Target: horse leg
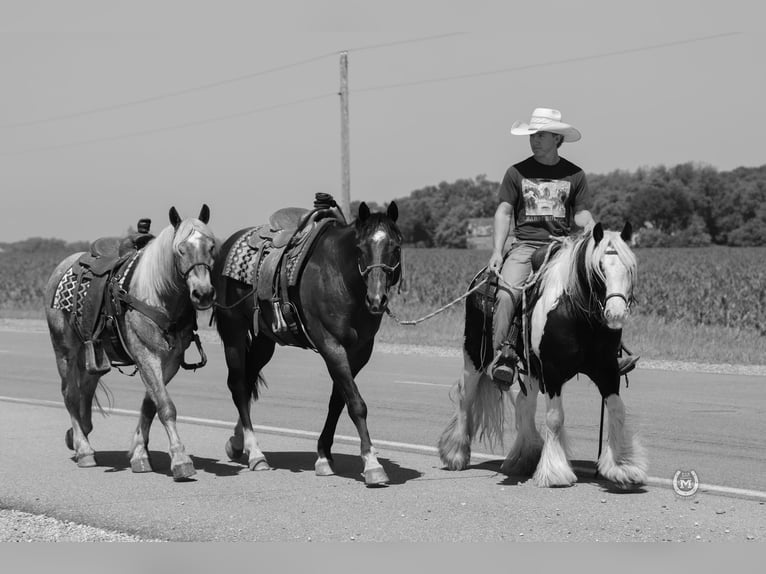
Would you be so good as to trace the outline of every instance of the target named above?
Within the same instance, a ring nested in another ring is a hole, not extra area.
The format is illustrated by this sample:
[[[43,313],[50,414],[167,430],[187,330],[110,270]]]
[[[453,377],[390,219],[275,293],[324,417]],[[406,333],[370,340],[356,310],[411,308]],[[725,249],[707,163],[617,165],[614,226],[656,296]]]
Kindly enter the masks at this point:
[[[560,393],[553,396],[546,394],[546,412],[544,441],[541,458],[533,477],[535,484],[540,487],[563,486],[569,486],[578,480],[568,460],[566,435],[564,429],[564,414],[562,401]]]
[[[608,414],[608,443],[598,462],[598,468],[601,475],[621,487],[630,487],[646,484],[648,463],[645,451],[631,430],[625,423],[626,416],[624,404],[621,397],[614,393],[605,398]]]
[[[167,433],[169,444],[169,452],[171,459],[171,470],[175,481],[187,479],[196,474],[192,461],[186,452],[177,430],[176,419],[177,415],[175,406],[166,389],[166,383],[175,372],[165,373],[159,360],[155,357],[140,359],[136,356],[137,364],[151,400],[155,405],[157,414]],[[144,413],[142,407],[142,419]]]
[[[360,447],[361,457],[364,464],[363,474],[366,484],[370,486],[386,484],[389,480],[388,476],[378,460],[370,438],[366,420],[367,416],[367,407],[361,395],[355,382],[354,377],[367,362],[372,351],[373,341],[371,340],[354,355],[339,344],[327,345],[323,354],[325,361],[334,384],[338,386],[345,400],[349,415],[356,428],[360,438]],[[340,413],[336,407],[335,411],[329,413],[325,426],[333,424],[330,419]]]
[[[92,430],[92,400],[99,379],[88,374],[77,365],[76,361],[66,361],[68,365],[68,372],[62,378],[62,393],[71,421],[71,428],[67,430],[66,437],[67,446],[74,451],[74,458],[78,466],[83,468],[96,466],[95,453],[87,437]]]
[[[58,310],[48,309],[47,316],[58,370],[61,380],[61,393],[71,421],[71,427],[65,432],[65,441],[68,448],[74,451],[74,459],[79,467],[91,467],[96,465],[95,452],[87,438],[92,429],[92,421],[91,416],[92,400],[99,378],[88,374],[85,370],[81,350],[81,345],[69,328],[66,316]]]
[[[511,476],[529,476],[533,474],[540,460],[543,447],[543,440],[537,428],[535,419],[539,389],[539,382],[533,377],[527,377],[526,383],[527,391],[526,395],[518,390],[514,403],[516,436],[513,444],[500,469],[502,473]]]
[[[455,388],[456,394],[452,401],[456,403],[455,412],[439,438],[438,447],[441,462],[450,470],[464,470],[470,463],[472,441],[478,432],[482,432],[490,443],[503,434],[503,401],[495,386],[486,375],[476,369],[468,354],[464,350],[464,368],[462,377]]]
[[[132,471],[136,473],[151,472],[152,468],[148,449],[150,428],[157,411],[156,406],[150,395],[146,393],[143,400],[138,423],[131,442],[131,446],[129,452],[129,457]]]
[[[251,400],[257,396],[257,387],[260,377],[260,371],[273,355],[275,344],[267,339],[259,336],[248,349],[247,344],[247,326],[240,333],[239,337],[228,337],[225,341],[225,356],[228,368],[227,384],[239,416],[233,435],[228,440],[225,447],[227,456],[234,461],[245,453],[248,453],[248,466],[250,470],[271,470],[270,466],[260,447],[252,425],[251,412]]]
[[[331,451],[334,440],[334,436],[339,418],[345,406],[343,394],[338,384],[333,383],[331,395],[328,408],[328,412],[324,426],[317,443],[317,459],[315,463],[315,474],[318,476],[331,476],[335,474],[334,463]]]

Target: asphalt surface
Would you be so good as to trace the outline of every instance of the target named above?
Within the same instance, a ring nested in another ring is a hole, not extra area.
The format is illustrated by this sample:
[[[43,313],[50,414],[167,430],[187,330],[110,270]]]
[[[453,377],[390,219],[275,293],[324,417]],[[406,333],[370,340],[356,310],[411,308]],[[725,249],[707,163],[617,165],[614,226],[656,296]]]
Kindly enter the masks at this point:
[[[156,539],[187,541],[664,541],[742,541],[766,539],[766,464],[762,456],[766,403],[761,388],[763,377],[638,369],[623,394],[649,452],[652,480],[643,490],[620,492],[593,478],[592,464],[597,446],[598,406],[595,388],[586,381],[572,381],[563,396],[580,481],[571,488],[539,489],[523,478],[509,478],[497,473],[505,449],[492,453],[478,444],[472,468],[461,472],[444,471],[432,448],[452,409],[448,394],[460,371],[459,357],[377,352],[358,379],[369,408],[370,430],[392,484],[381,489],[364,486],[354,429],[344,415],[335,449],[338,475],[320,478],[313,475],[315,435],[323,422],[330,382],[316,354],[283,348],[265,371],[270,384],[255,409],[261,445],[275,471],[250,472],[238,461],[229,461],[222,450],[235,415],[226,389],[222,355],[217,344],[205,344],[211,363],[200,372],[180,374],[170,388],[180,416],[179,430],[198,471],[193,480],[177,484],[170,476],[166,437],[158,421],[153,428],[151,446],[155,473],[132,474],[125,454],[143,392],[140,380],[112,373],[105,378],[116,410],[105,419],[96,413],[92,438],[99,466],[79,470],[62,440],[69,421],[62,404],[47,333],[36,330],[0,332],[0,506]],[[678,469],[695,470],[703,484],[695,496],[683,499],[670,488],[670,478]]]

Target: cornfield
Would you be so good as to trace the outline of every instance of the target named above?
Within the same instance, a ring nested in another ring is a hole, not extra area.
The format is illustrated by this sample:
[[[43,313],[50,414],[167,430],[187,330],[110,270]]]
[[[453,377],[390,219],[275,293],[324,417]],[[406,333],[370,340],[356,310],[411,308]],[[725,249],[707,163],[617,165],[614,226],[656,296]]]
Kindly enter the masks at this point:
[[[681,321],[693,325],[709,325],[752,330],[766,336],[766,247],[745,248],[710,247],[699,248],[636,249],[639,266],[634,314],[658,317],[670,322]],[[404,249],[405,269],[401,292],[394,296],[391,305],[403,319],[413,319],[437,309],[465,293],[473,276],[485,266],[490,252],[479,250],[419,249]],[[452,307],[462,313],[462,303]]]

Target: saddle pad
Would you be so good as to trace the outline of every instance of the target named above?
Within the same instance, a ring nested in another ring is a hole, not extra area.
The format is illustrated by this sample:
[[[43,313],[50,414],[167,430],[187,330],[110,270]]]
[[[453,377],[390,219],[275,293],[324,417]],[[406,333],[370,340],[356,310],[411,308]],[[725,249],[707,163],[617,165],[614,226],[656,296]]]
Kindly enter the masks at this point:
[[[51,306],[52,308],[66,311],[70,313],[74,311],[73,306],[75,296],[75,292],[79,289],[77,297],[78,305],[77,314],[79,315],[90,285],[90,280],[84,276],[78,287],[76,274],[71,266],[64,274],[58,284],[55,292]]]
[[[261,227],[255,227],[245,232],[236,241],[230,250],[225,262],[222,274],[225,276],[246,284],[251,284],[256,263],[258,259],[257,255],[259,251],[250,245],[250,239]]]

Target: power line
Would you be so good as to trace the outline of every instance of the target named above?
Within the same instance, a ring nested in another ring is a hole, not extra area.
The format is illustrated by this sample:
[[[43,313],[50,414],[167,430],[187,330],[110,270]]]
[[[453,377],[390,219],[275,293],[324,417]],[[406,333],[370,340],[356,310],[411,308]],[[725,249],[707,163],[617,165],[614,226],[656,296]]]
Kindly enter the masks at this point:
[[[374,86],[353,90],[352,93],[368,92],[474,78],[536,68],[617,56],[699,42],[740,34],[740,32],[727,32],[713,35],[692,38],[658,44],[612,51],[596,54],[480,72],[392,84]],[[0,153],[0,157],[28,154],[34,152],[55,150],[120,140],[199,126],[256,114],[281,108],[294,106],[338,95],[336,91],[221,116],[156,128],[75,142],[31,148],[14,152]],[[246,78],[300,65],[339,53],[335,52],[243,76],[204,85],[211,86],[234,82]],[[452,36],[460,33],[448,34],[352,48],[344,51],[361,51]],[[149,101],[172,97],[168,94],[130,103],[118,104],[68,116],[74,117]],[[207,87],[200,86],[176,92],[176,94],[185,93]],[[53,121],[49,119],[35,122]]]
[[[531,69],[585,61],[665,48],[711,40],[740,34],[740,32],[728,32],[724,33],[658,44],[619,50],[590,55],[516,66],[487,71],[448,76],[391,84],[386,84],[351,90],[351,93],[360,93],[407,87],[487,76]]]
[[[463,32],[451,32],[453,33],[448,33],[406,40],[388,42],[388,43],[375,44],[342,50],[348,52],[356,52],[376,49],[400,45],[416,43],[456,36],[466,34]]]
[[[149,103],[196,92],[203,91],[273,73],[309,64],[336,54],[332,52],[303,60],[239,76],[199,85],[143,98],[65,114],[32,120],[8,124],[0,125],[0,129],[25,127],[91,115]]]
[[[277,109],[298,105],[337,96],[337,92],[331,92],[258,108],[221,116],[167,126],[109,136],[105,137],[53,145],[37,147],[13,152],[0,153],[0,157],[16,156],[36,152],[57,150],[115,141],[137,137],[195,127],[243,117]]]
[[[343,50],[330,52],[294,62],[233,77],[133,100],[47,117],[0,125],[0,129],[9,129],[27,127],[65,120],[78,118],[146,104],[198,92],[214,89],[227,85],[246,81],[258,77],[306,65],[344,52],[357,52],[436,40],[463,34],[462,32],[454,32],[437,35],[422,37],[377,44],[360,46]]]

